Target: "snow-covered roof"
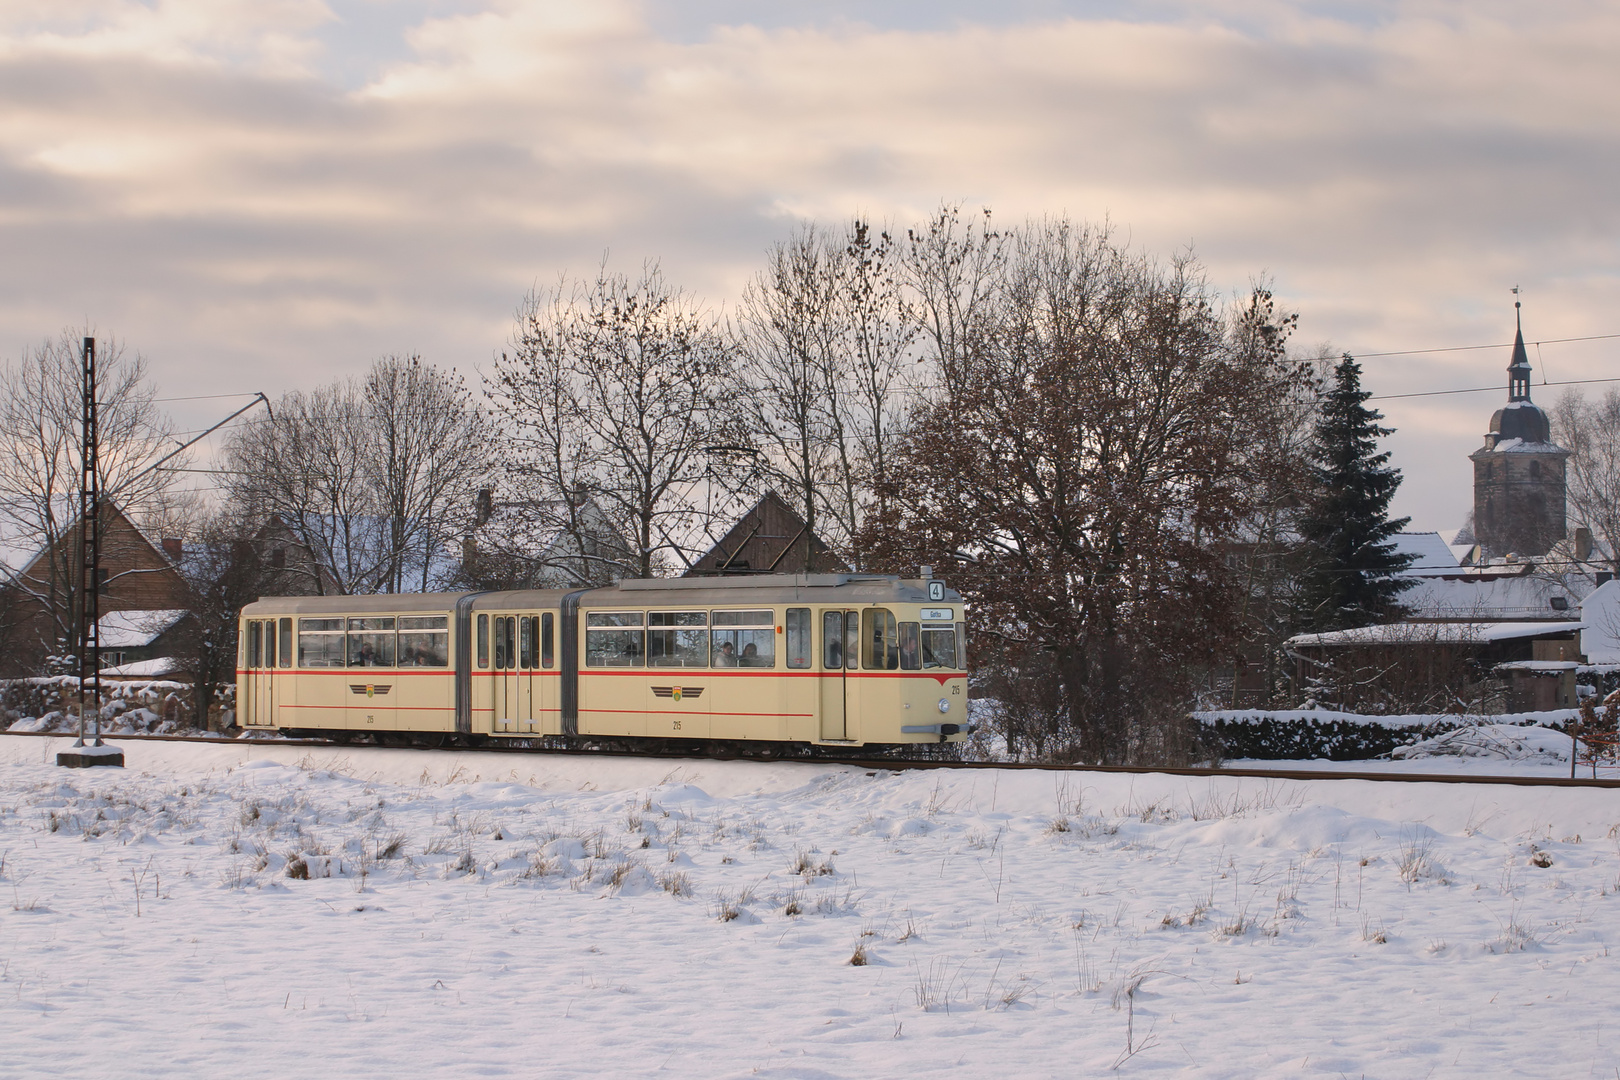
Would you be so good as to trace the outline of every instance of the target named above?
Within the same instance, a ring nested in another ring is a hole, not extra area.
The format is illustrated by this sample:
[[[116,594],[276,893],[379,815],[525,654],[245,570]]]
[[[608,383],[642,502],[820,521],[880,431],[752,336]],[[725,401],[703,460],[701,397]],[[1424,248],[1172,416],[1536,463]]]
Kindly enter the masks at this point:
[[[104,668],[101,672],[102,676],[117,678],[141,678],[154,679],[183,672],[187,669],[180,661],[172,657],[161,657]]]
[[[1438,532],[1400,532],[1392,540],[1398,554],[1413,556],[1405,573],[1417,575],[1454,571],[1461,567],[1457,557]]]
[[[1568,455],[1568,451],[1557,445],[1549,442],[1531,441],[1520,438],[1510,438],[1497,442],[1491,449],[1497,452],[1507,452]]]
[[[1407,622],[1384,624],[1326,633],[1296,635],[1286,642],[1289,647],[1374,645],[1379,644],[1444,644],[1489,643],[1571,633],[1583,628],[1584,624],[1572,621],[1501,621],[1464,623],[1432,622]]]
[[[1620,664],[1620,581],[1610,580],[1590,593],[1579,605],[1580,617],[1585,625],[1581,637],[1581,650],[1591,664]]]
[[[1407,573],[1416,583],[1401,594],[1398,601],[1414,615],[1422,618],[1477,622],[1574,618],[1580,597],[1561,579],[1531,572],[1529,564],[1452,568],[1449,572]]]
[[[162,609],[146,610],[130,609],[106,613],[98,621],[99,644],[102,648],[121,649],[139,648],[149,645],[188,614],[185,609]]]

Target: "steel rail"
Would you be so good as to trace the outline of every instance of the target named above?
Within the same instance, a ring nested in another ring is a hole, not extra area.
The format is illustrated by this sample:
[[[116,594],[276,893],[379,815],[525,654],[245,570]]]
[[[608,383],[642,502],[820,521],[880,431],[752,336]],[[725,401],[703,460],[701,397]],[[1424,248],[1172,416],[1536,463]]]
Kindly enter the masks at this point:
[[[586,748],[545,748],[492,745],[477,747],[384,746],[323,739],[263,739],[192,736],[119,734],[105,737],[118,740],[197,743],[219,746],[316,747],[350,750],[389,749],[458,752],[678,760],[739,761],[768,764],[839,765],[875,772],[938,769],[1121,773],[1135,775],[1158,774],[1199,778],[1241,778],[1503,785],[1533,787],[1620,788],[1620,778],[1546,777],[1369,772],[1344,770],[1123,766],[1019,762],[982,762],[918,759],[749,756],[744,754],[709,754],[686,751],[636,751]],[[22,732],[0,731],[0,735],[72,738],[72,732]]]

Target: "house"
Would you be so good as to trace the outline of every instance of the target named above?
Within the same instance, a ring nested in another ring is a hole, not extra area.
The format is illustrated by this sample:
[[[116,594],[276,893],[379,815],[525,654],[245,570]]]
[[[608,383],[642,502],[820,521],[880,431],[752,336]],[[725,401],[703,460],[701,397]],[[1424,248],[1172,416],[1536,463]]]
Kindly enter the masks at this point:
[[[5,643],[0,652],[0,676],[11,677],[39,673],[49,657],[74,648],[78,635],[78,591],[81,572],[78,522],[74,520],[54,543],[13,544],[0,582],[0,631]],[[183,548],[179,539],[150,539],[115,503],[101,503],[101,575],[99,607],[104,619],[122,612],[186,612],[193,606],[193,594],[179,568]],[[163,635],[175,629],[173,620],[165,624]]]
[[[1408,621],[1290,637],[1286,645],[1295,662],[1295,685],[1303,690],[1314,685],[1328,685],[1342,708],[1372,711],[1448,712],[1466,708],[1476,712],[1535,711],[1574,707],[1582,623],[1571,620],[1479,622]]]
[[[809,527],[805,520],[772,489],[738,520],[727,533],[687,570],[684,576],[696,576],[848,572],[849,568]]]

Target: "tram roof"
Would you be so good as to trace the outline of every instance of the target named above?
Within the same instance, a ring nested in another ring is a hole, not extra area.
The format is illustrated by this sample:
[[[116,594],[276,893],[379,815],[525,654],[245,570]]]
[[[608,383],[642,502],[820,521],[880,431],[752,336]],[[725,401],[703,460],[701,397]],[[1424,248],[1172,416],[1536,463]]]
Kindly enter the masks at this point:
[[[796,574],[681,578],[631,579],[583,592],[583,607],[725,606],[754,603],[773,604],[796,601],[835,603],[928,603],[927,580],[884,575],[838,574]],[[263,597],[243,610],[249,616],[367,612],[451,611],[462,597],[475,594],[474,610],[496,610],[559,606],[562,597],[575,590],[552,589],[478,593],[384,594],[345,596]],[[947,588],[941,602],[962,603],[961,594]]]

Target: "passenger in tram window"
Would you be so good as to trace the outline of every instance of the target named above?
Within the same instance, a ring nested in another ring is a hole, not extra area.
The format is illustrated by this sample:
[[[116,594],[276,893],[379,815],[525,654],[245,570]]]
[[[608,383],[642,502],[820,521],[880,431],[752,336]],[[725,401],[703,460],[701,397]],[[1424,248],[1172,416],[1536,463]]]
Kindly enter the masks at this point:
[[[737,666],[737,661],[734,644],[728,641],[723,643],[720,651],[716,658],[716,666],[732,667]]]
[[[367,667],[376,665],[376,660],[375,651],[373,646],[369,641],[361,644],[356,660],[357,666]]]
[[[760,666],[757,645],[753,643],[749,643],[744,648],[741,655],[740,666],[747,667],[753,667]]]

